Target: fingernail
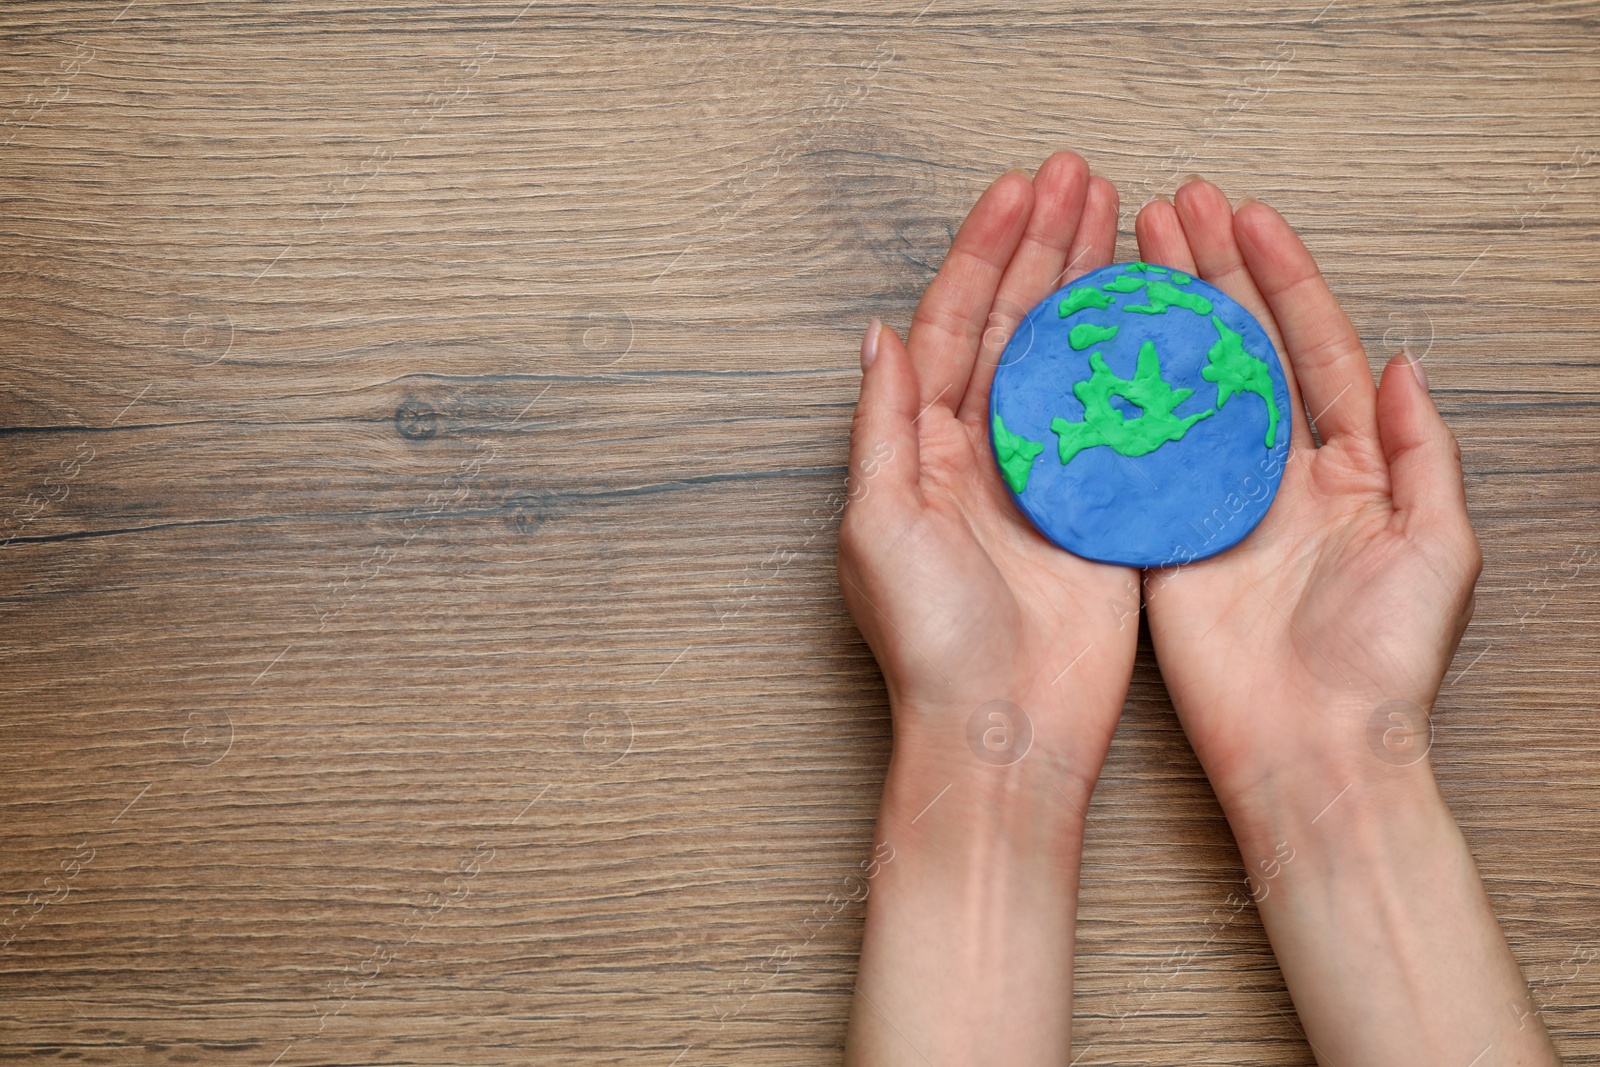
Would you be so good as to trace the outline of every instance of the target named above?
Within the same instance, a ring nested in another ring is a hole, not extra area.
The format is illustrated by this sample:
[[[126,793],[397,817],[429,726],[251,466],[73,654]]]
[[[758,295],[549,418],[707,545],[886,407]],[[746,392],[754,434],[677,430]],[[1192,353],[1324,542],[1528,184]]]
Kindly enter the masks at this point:
[[[1025,179],[1031,181],[1031,174],[1026,169],[1018,167],[1012,167],[1005,173],[1008,175],[1019,175]]]
[[[874,316],[869,325],[863,339],[860,358],[863,371],[867,370],[873,363],[877,355],[881,323],[879,319]]]
[[[1404,353],[1417,380],[1425,392],[1429,391],[1429,383],[1426,371],[1421,360],[1413,357],[1407,349]]]
[[[1200,174],[1192,173],[1188,173],[1179,178],[1177,185],[1178,189],[1191,182],[1203,180]]]
[[[1142,204],[1140,209],[1141,211],[1152,203],[1159,201],[1165,201],[1167,198],[1163,195],[1157,194],[1152,196]]]
[[[1243,209],[1248,205],[1259,202],[1254,197],[1247,195],[1239,197],[1235,202],[1234,209],[1236,212]]]

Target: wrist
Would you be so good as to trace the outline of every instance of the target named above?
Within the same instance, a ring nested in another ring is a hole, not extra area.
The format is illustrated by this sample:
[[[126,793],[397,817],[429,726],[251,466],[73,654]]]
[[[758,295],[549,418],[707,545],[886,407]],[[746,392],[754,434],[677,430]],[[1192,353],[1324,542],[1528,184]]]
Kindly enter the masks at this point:
[[[1220,716],[1214,708],[1201,715],[1181,704],[1178,709],[1216,794],[1242,844],[1272,837],[1271,845],[1296,826],[1327,829],[1335,811],[1354,808],[1370,819],[1381,811],[1433,802],[1441,804],[1428,758],[1432,740],[1431,715],[1424,705],[1404,700],[1342,694],[1335,696],[1282,694],[1267,708],[1251,708]]]
[[[1009,747],[1004,745],[1006,724],[991,724],[987,746],[982,737],[970,745],[965,735],[949,729],[908,739],[898,735],[885,784],[879,819],[879,839],[938,850],[953,861],[963,857],[976,863],[1029,866],[1043,860],[1046,869],[1076,871],[1092,782],[1085,786],[1067,767],[1059,754],[1035,736],[1023,748],[1018,739],[1027,736],[1013,721]]]
[[[1244,862],[1250,894],[1259,903],[1268,898],[1289,865],[1294,867],[1295,885],[1327,883],[1343,875],[1342,889],[1350,889],[1349,871],[1374,875],[1374,885],[1403,858],[1442,844],[1454,845],[1461,838],[1426,761],[1405,767],[1371,767],[1345,761],[1305,762],[1293,773],[1276,773],[1259,778],[1249,790],[1236,793],[1222,803]]]
[[[1073,691],[1047,690],[1043,693],[1031,691],[959,700],[945,700],[935,704],[893,701],[894,749],[884,796],[887,800],[930,787],[936,791],[951,785],[951,796],[959,790],[995,810],[1066,808],[1081,824],[1112,739],[1121,702],[1092,700]]]
[[[1353,728],[1298,737],[1279,731],[1265,740],[1272,752],[1250,762],[1248,772],[1213,778],[1214,789],[1242,848],[1298,834],[1321,837],[1342,830],[1359,838],[1399,828],[1395,814],[1443,807],[1424,745],[1411,740],[1395,756],[1386,749],[1378,754],[1346,736],[1358,732]]]

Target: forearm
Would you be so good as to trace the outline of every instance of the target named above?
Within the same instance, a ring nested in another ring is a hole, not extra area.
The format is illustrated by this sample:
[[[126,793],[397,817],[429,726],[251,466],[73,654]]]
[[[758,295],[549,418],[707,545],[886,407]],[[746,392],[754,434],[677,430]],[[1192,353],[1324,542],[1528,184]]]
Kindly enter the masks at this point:
[[[1458,1067],[1545,1067],[1559,1062],[1529,999],[1526,984],[1500,930],[1465,840],[1440,795],[1426,761],[1405,767],[1356,763],[1343,770],[1331,765],[1264,776],[1249,796],[1234,797],[1226,804],[1261,915],[1307,1035],[1320,1063]]]
[[[845,1058],[853,1066],[1002,1063],[1014,1067],[1066,1065],[1070,1061],[1072,948],[1086,790],[1073,784],[1059,762],[1037,747],[1011,766],[995,766],[974,756],[951,729],[947,738],[913,746],[898,742],[880,809],[876,838],[877,855],[886,856],[870,883],[866,929]]]

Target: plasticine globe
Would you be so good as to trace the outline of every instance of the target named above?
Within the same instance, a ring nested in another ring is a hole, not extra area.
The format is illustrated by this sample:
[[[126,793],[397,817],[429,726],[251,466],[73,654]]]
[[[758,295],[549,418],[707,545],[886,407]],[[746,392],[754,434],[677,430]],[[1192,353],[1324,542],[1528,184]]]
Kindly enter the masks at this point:
[[[1017,327],[997,366],[990,402],[991,442],[1001,476],[1022,512],[1051,543],[1087,559],[1141,568],[1173,566],[1217,554],[1240,542],[1267,513],[1281,480],[1290,434],[1288,390],[1280,360],[1264,330],[1248,311],[1216,287],[1171,268],[1138,262],[1110,265],[1086,275],[1039,303]]]

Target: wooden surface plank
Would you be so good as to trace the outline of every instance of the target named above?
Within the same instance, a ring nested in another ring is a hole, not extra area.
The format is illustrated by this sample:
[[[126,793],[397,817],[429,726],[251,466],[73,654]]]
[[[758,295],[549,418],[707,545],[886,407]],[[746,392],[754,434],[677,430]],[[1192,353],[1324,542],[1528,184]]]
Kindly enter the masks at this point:
[[[1600,739],[1594,696],[1600,633],[1597,239],[1600,235],[1600,8],[1591,2],[1335,3],[1250,8],[857,3],[849,8],[675,3],[632,8],[477,0],[387,3],[10,0],[0,12],[0,196],[3,200],[0,625],[6,768],[0,780],[0,1053],[16,1062],[270,1064],[796,1064],[837,1060],[861,927],[842,880],[866,854],[889,743],[883,687],[833,585],[834,541],[860,330],[874,313],[902,327],[972,198],[999,171],[1072,146],[1123,191],[1123,258],[1132,257],[1131,210],[1190,170],[1275,203],[1301,228],[1378,364],[1406,342],[1425,357],[1440,405],[1460,437],[1486,566],[1474,619],[1440,701],[1433,756],[1548,1025],[1570,1063],[1600,1062]],[[1206,927],[1243,875],[1224,821],[1171,713],[1147,640],[1089,824],[1078,940],[1076,1032],[1081,1064],[1312,1064],[1253,908]]]

